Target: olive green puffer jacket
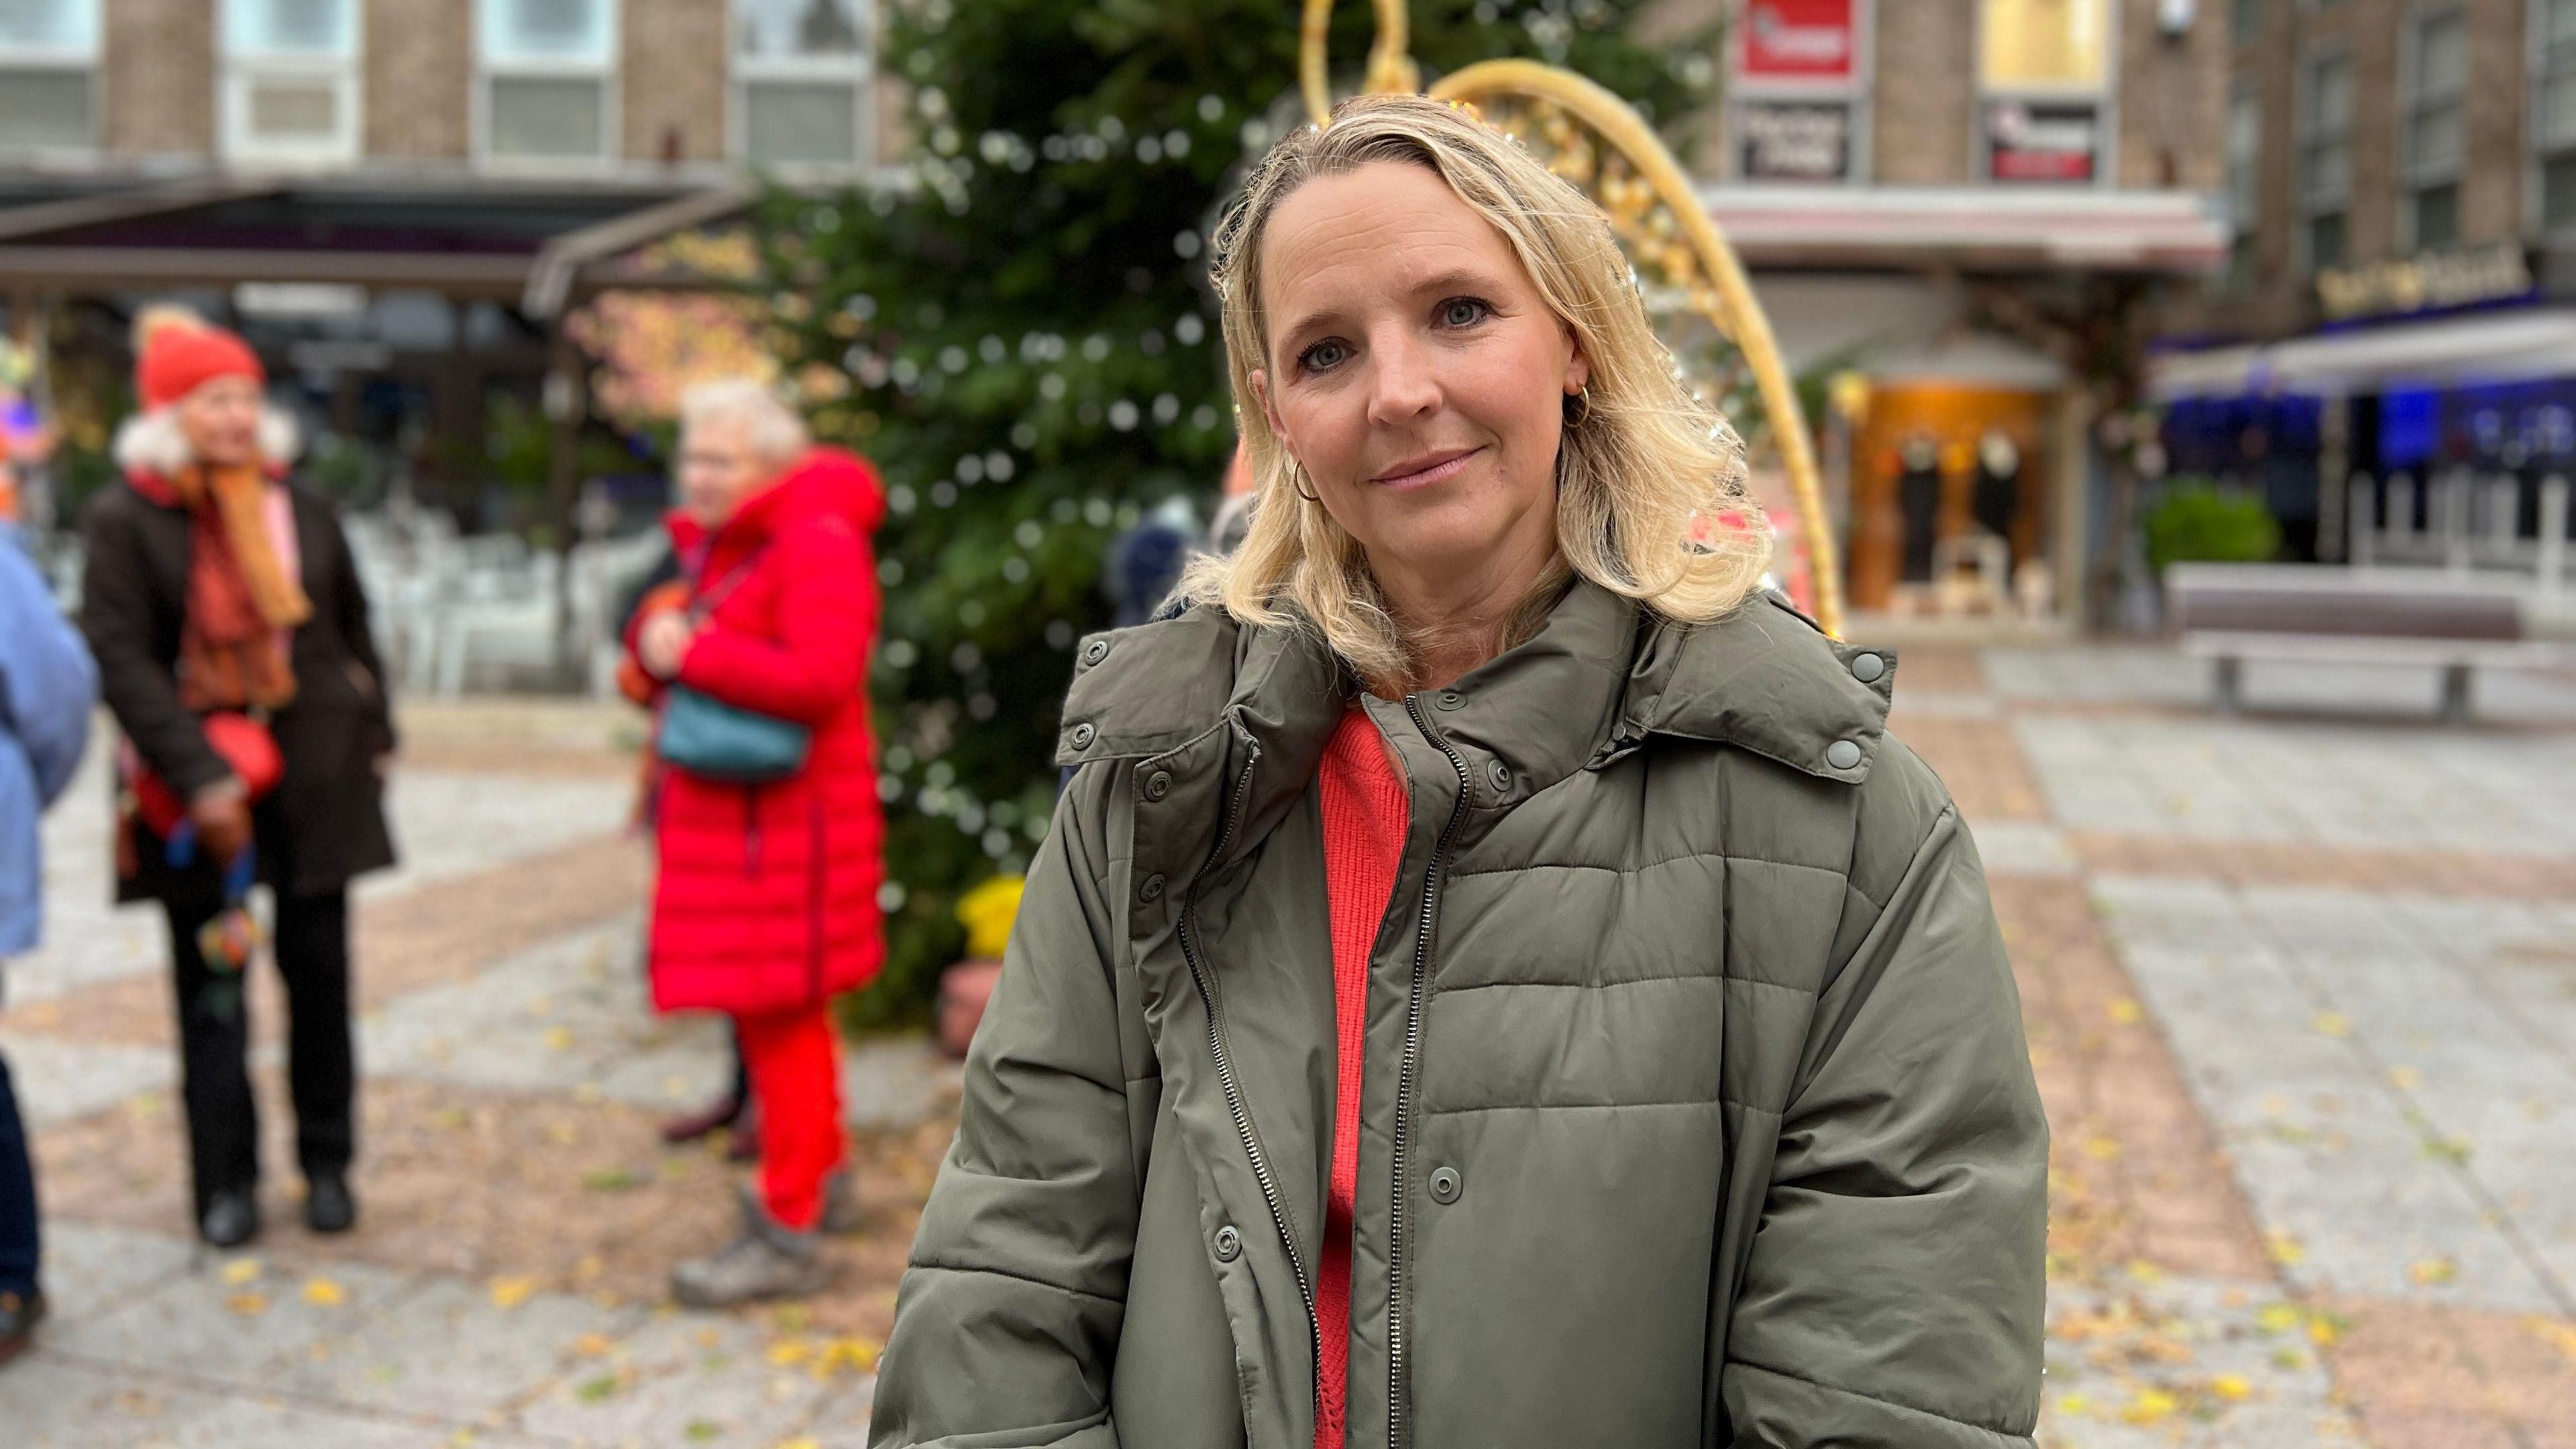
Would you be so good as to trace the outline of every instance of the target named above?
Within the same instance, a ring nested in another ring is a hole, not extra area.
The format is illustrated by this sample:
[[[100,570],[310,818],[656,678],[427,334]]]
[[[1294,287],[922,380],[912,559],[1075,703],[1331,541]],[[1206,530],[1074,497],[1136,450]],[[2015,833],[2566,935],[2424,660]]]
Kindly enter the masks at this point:
[[[1348,1443],[1446,1449],[1595,1445],[1989,1449],[2030,1444],[2040,1385],[2046,1136],[2010,974],[1972,841],[1931,770],[1883,733],[1892,658],[1832,642],[1767,595],[1715,624],[1685,629],[1578,582],[1536,636],[1440,692],[1364,702],[1408,783],[1412,828],[1370,969],[1349,1338]],[[1336,1089],[1332,973],[1315,773],[1350,694],[1342,669],[1313,637],[1199,610],[1085,642],[1066,709],[1061,758],[1079,766],[1031,875],[1005,968],[969,1060],[962,1126],[923,1216],[876,1393],[874,1444],[1153,1449],[1311,1446],[1318,1330],[1313,1307]]]

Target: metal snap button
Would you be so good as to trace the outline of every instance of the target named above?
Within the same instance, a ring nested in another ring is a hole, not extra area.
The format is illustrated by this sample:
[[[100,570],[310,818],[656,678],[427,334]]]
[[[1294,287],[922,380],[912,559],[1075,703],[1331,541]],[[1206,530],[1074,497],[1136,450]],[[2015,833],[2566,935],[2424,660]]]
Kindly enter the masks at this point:
[[[1165,876],[1159,872],[1148,876],[1141,884],[1139,890],[1140,898],[1149,903],[1160,899],[1165,890],[1166,884]]]
[[[1884,658],[1880,654],[1864,652],[1855,656],[1850,662],[1849,667],[1854,677],[1864,683],[1873,683],[1885,674],[1886,667]]]
[[[1445,711],[1455,711],[1464,704],[1464,696],[1457,690],[1442,690],[1435,698],[1436,707]]]
[[[1085,645],[1082,655],[1083,662],[1087,665],[1097,665],[1105,658],[1110,649],[1110,643],[1104,639],[1094,639]]]
[[[1512,784],[1512,775],[1510,769],[1502,762],[1497,760],[1490,763],[1488,770],[1488,778],[1494,789],[1499,792],[1508,792]]]
[[[1214,1236],[1214,1251],[1219,1261],[1232,1262],[1240,1256],[1242,1247],[1240,1234],[1231,1224],[1219,1228]]]
[[[1825,751],[1826,763],[1835,769],[1846,770],[1856,767],[1861,761],[1863,753],[1860,746],[1854,741],[1844,739],[1833,741]]]
[[[1172,781],[1170,774],[1166,771],[1157,771],[1144,783],[1143,792],[1146,801],[1157,802],[1163,800],[1170,792]]]
[[[1430,1176],[1430,1192],[1435,1201],[1445,1205],[1456,1202],[1462,1192],[1462,1179],[1455,1169],[1445,1166],[1436,1169]]]
[[[1088,722],[1076,724],[1071,733],[1071,742],[1076,749],[1086,749],[1094,742],[1097,733],[1095,726]]]

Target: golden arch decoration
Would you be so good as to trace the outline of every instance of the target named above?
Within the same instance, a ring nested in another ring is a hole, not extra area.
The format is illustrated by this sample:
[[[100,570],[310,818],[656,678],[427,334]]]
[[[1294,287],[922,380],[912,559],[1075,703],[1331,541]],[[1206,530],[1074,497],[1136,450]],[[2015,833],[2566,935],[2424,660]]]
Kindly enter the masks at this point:
[[[1680,164],[1633,108],[1605,87],[1570,71],[1530,60],[1508,59],[1476,63],[1440,79],[1427,92],[1434,98],[1475,104],[1492,121],[1547,155],[1551,165],[1599,203],[1642,274],[1674,289],[1743,356],[1795,499],[1811,570],[1817,621],[1836,638],[1843,634],[1843,589],[1837,548],[1804,413],[1768,322],[1730,245],[1693,190]],[[1405,0],[1373,0],[1377,26],[1362,83],[1364,94],[1420,91],[1419,71],[1410,56]],[[1319,127],[1329,123],[1328,32],[1333,0],[1302,0],[1300,86],[1309,115]]]

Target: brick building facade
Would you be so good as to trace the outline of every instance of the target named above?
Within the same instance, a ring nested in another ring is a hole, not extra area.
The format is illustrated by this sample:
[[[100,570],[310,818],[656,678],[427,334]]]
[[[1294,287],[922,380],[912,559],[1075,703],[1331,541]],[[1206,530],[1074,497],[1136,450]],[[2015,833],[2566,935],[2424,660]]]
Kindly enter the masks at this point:
[[[218,0],[29,0],[33,44],[0,34],[0,168],[291,171],[439,169],[565,175],[748,163],[819,175],[856,173],[893,154],[873,71],[877,18],[871,0],[582,0],[551,6],[515,0],[329,0],[318,6]],[[72,116],[61,96],[82,95],[85,115]]]

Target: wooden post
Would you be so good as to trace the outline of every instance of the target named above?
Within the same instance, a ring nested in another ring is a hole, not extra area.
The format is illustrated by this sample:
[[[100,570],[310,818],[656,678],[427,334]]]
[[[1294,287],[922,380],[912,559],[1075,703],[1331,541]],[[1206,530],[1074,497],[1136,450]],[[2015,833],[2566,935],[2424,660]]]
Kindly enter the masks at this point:
[[[572,618],[570,551],[575,541],[575,517],[580,478],[578,449],[587,411],[587,382],[580,352],[559,319],[550,328],[551,364],[543,386],[543,407],[551,425],[547,516],[561,556],[556,585],[556,665],[560,683],[577,687],[582,662],[575,658]]]
[[[2570,484],[2566,476],[2552,474],[2542,481],[2539,502],[2537,572],[2538,593],[2554,618],[2563,605],[2568,536]]]

